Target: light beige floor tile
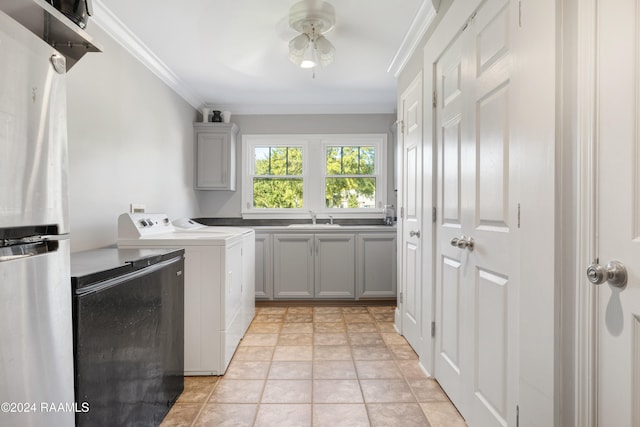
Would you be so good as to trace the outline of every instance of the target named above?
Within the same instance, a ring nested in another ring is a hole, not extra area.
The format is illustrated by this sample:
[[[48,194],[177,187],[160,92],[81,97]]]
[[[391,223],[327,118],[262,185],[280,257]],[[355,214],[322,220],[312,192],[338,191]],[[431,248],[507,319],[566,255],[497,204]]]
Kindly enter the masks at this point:
[[[326,314],[331,313],[342,313],[342,308],[340,307],[314,307],[313,312],[316,313]]]
[[[254,427],[307,427],[311,426],[311,404],[261,404],[259,407]]]
[[[219,380],[219,377],[211,376],[193,376],[191,377],[185,377],[184,382],[184,389],[176,403],[205,403]]]
[[[346,331],[345,324],[344,322],[325,322],[321,323],[314,323],[314,332],[319,333],[338,333]]]
[[[267,380],[262,397],[262,403],[311,403],[312,380]]]
[[[315,312],[313,317],[313,321],[316,322],[343,322],[344,320],[343,315],[341,312],[331,313],[319,313]]]
[[[200,403],[175,403],[160,425],[162,427],[189,427],[198,414],[202,406]]]
[[[389,349],[384,346],[352,346],[351,349],[354,360],[392,360],[393,356]]]
[[[313,345],[313,334],[297,334],[281,333],[279,337],[277,345],[280,346],[292,346]]]
[[[359,383],[357,380],[313,380],[313,403],[362,403],[363,399]]]
[[[355,361],[359,379],[402,379],[402,375],[395,362],[393,361]]]
[[[361,380],[360,382],[365,401],[366,403],[410,403],[417,402],[410,388],[405,380],[388,380]]]
[[[313,344],[316,345],[348,345],[347,336],[345,333],[315,333],[313,339],[314,337]]]
[[[418,356],[409,344],[404,344],[399,346],[394,346],[392,345],[388,347],[393,354],[395,359],[400,360],[405,360],[418,359]]]
[[[205,405],[202,411],[193,426],[200,427],[250,427],[253,425],[257,409],[257,404],[221,404],[216,403]]]
[[[379,331],[375,323],[347,323],[346,325],[348,333],[375,333],[379,332]]]
[[[262,361],[232,360],[224,376],[225,379],[266,379],[270,365],[270,361]]]
[[[313,404],[313,427],[337,427],[341,426],[356,427],[369,427],[369,423],[365,405],[363,404]]]
[[[271,368],[269,372],[268,379],[312,379],[312,361],[275,361],[271,363]]]
[[[287,309],[287,313],[290,314],[313,314],[313,307],[288,307]]]
[[[268,334],[262,333],[260,334],[246,334],[239,344],[242,346],[275,346],[277,342],[278,338],[278,334]]]
[[[256,308],[256,314],[283,314],[287,311],[287,307],[258,307],[260,308]]]
[[[351,346],[384,346],[385,344],[380,334],[376,332],[377,333],[349,333],[348,336]]]
[[[276,346],[273,357],[273,361],[304,361],[313,359],[313,346]]]
[[[370,313],[394,313],[396,308],[397,307],[391,306],[368,306],[367,308]]]
[[[419,404],[415,403],[390,403],[378,404],[375,403],[367,405],[370,420],[373,427],[383,426],[386,427],[394,426],[411,427],[428,427],[429,423],[422,410]]]
[[[357,379],[355,367],[352,361],[348,360],[344,361],[334,360],[316,360],[313,364],[313,379]]]
[[[398,366],[403,374],[405,378],[418,378],[425,379],[429,378],[425,371],[420,367],[419,360],[397,360],[396,362]]]
[[[272,357],[275,347],[273,346],[240,346],[236,351],[233,357],[233,361],[243,360],[254,361],[270,361]]]
[[[314,346],[314,360],[352,360],[351,352],[349,346]]]
[[[343,314],[367,314],[368,312],[367,307],[365,306],[356,306],[352,307],[342,307],[342,310]]]
[[[405,338],[402,336],[396,333],[382,333],[381,335],[385,343],[390,346],[400,346],[408,344]]]
[[[450,402],[447,396],[443,391],[435,379],[406,379],[409,385],[413,391],[418,401],[419,402],[442,401]]]
[[[250,326],[247,333],[279,333],[283,323],[275,322],[254,322]]]
[[[466,427],[467,425],[462,416],[459,414],[454,405],[449,402],[430,402],[426,403],[422,403],[421,406],[432,427]]]
[[[376,324],[378,329],[383,333],[397,333],[396,329],[393,322],[377,322]]]
[[[280,314],[274,314],[268,313],[264,314],[260,313],[261,314],[257,314],[254,318],[254,322],[266,322],[270,323],[275,322],[283,322],[284,318],[284,313]]]
[[[214,390],[209,401],[213,403],[258,403],[260,400],[265,381],[263,380],[240,380],[226,379],[222,378]]]
[[[313,320],[313,315],[304,313],[305,314],[288,313],[284,318],[284,322],[291,323],[311,323]]]
[[[373,323],[375,322],[373,317],[367,313],[358,313],[354,314],[344,314],[344,318],[347,323]]]
[[[292,322],[285,322],[282,327],[281,333],[313,333],[314,329],[313,327],[313,323],[306,323],[302,322],[298,323]]]
[[[389,312],[391,313],[371,313],[371,314],[377,322],[392,322],[395,320],[395,316],[393,312]]]

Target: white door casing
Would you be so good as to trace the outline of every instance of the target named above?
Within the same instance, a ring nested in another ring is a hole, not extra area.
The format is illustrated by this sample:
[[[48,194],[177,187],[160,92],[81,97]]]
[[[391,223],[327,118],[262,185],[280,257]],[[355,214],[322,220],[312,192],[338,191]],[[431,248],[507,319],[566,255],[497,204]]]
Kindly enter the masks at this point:
[[[423,117],[422,73],[419,73],[408,88],[401,96],[402,148],[402,203],[403,211],[401,236],[402,264],[401,282],[402,304],[401,312],[402,333],[413,348],[420,354],[422,347],[422,317],[424,309],[422,302],[423,289],[422,280],[422,251],[423,239],[421,235],[423,218],[422,183]]]
[[[438,169],[437,200],[439,211],[437,227],[436,268],[436,340],[435,375],[469,424],[480,426],[499,426],[516,423],[517,347],[517,291],[518,273],[514,259],[517,243],[514,183],[517,174],[512,166],[509,105],[512,101],[510,91],[510,25],[512,17],[509,0],[487,0],[470,18],[465,28],[436,62],[434,83],[437,92],[436,129]],[[473,241],[474,247],[454,243],[463,239],[467,242]]]

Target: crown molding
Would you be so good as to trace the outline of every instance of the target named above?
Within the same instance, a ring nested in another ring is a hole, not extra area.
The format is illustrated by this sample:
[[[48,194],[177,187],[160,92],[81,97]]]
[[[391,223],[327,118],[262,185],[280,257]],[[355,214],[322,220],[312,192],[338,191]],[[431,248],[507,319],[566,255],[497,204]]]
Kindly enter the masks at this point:
[[[229,110],[235,115],[311,115],[316,114],[320,115],[329,114],[396,114],[396,105],[392,104],[322,104],[317,105],[311,104],[282,104],[278,105],[256,104],[228,104],[220,105],[214,104],[216,109],[225,110]]]
[[[423,0],[423,1],[403,40],[388,68],[387,72],[392,73],[397,78],[400,74],[417,48],[423,37],[437,15],[437,9],[439,8],[440,0]]]
[[[188,103],[198,110],[204,102],[199,97],[195,96],[188,86],[160,59],[120,20],[105,6],[102,0],[93,0],[93,10],[92,21],[137,59]]]

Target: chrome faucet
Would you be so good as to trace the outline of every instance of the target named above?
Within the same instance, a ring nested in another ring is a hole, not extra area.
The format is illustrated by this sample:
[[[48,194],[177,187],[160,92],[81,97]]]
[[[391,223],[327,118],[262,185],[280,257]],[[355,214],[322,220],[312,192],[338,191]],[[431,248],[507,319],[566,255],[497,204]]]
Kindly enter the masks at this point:
[[[332,226],[334,223],[334,217],[331,215],[329,215],[330,223]]]
[[[309,212],[311,216],[313,226],[314,224],[315,226],[317,218],[316,214],[312,211],[310,210]]]

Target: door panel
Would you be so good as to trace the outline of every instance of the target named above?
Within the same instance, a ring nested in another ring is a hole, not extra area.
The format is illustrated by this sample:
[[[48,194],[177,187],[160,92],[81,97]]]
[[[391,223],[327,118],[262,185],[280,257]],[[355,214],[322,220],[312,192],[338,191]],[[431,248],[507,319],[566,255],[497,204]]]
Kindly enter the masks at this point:
[[[462,216],[461,191],[462,177],[461,152],[463,120],[467,121],[462,112],[464,91],[462,78],[463,72],[463,48],[470,43],[464,32],[444,53],[436,67],[437,98],[441,101],[436,112],[437,117],[436,121],[438,140],[437,158],[438,162],[438,192],[437,197],[441,211],[437,232],[438,239],[436,252],[439,261],[436,270],[436,322],[438,329],[436,335],[436,352],[435,365],[436,377],[453,402],[459,407],[464,406],[464,398],[462,375],[468,370],[461,365],[461,352],[469,338],[465,336],[464,303],[462,299],[464,295],[463,287],[464,265],[463,252],[449,243],[454,238],[461,237]],[[456,90],[446,91],[454,85]]]
[[[616,0],[602,3],[598,9],[598,52],[597,129],[598,158],[597,177],[597,231],[598,241],[596,259],[602,266],[612,260],[618,260],[626,266],[629,276],[628,283],[621,288],[605,283],[597,287],[598,308],[597,313],[598,344],[597,365],[597,426],[640,426],[640,268],[637,261],[640,257],[640,191],[638,166],[640,153],[640,122],[638,118],[640,111],[640,45],[638,41],[640,33],[640,5],[637,0]]]
[[[436,278],[436,290],[439,295],[436,366],[436,377],[471,426],[505,426],[515,410],[514,365],[508,361],[515,357],[516,339],[508,325],[517,319],[515,311],[516,294],[512,289],[513,266],[512,253],[517,244],[511,227],[510,210],[512,181],[516,178],[510,167],[509,96],[509,23],[508,0],[489,0],[482,5],[471,18],[466,28],[442,55],[436,66],[438,98],[444,100],[436,109],[436,125],[438,129],[438,187],[442,213],[438,229],[438,256],[441,260]],[[473,238],[474,247],[459,246],[451,241]],[[453,85],[446,81],[461,78],[451,96],[446,93]]]
[[[421,236],[423,203],[422,196],[422,160],[423,148],[422,133],[423,129],[422,108],[422,73],[419,73],[413,82],[401,97],[402,113],[402,119],[404,126],[402,152],[403,150],[403,173],[402,198],[405,210],[402,226],[402,258],[403,262],[402,275],[402,333],[413,348],[420,354],[423,340],[422,331],[423,296],[422,291],[422,245]]]

